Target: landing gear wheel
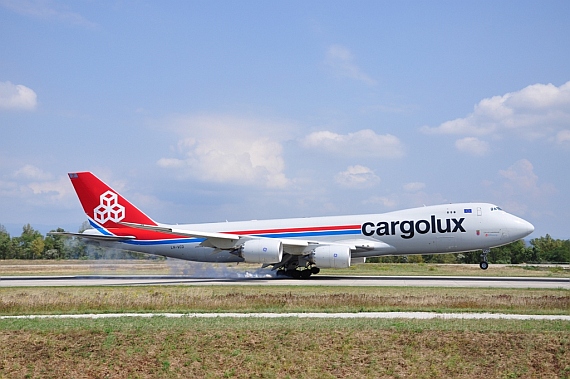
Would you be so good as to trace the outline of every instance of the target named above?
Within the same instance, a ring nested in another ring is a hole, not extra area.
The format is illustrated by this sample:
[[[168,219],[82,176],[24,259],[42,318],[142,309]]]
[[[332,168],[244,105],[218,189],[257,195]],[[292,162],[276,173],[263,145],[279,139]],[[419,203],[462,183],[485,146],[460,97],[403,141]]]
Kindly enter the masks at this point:
[[[295,269],[291,269],[286,271],[286,274],[291,277],[297,279],[301,278],[301,271]]]
[[[487,255],[490,251],[490,249],[484,249],[482,252],[481,256],[480,256],[482,261],[480,263],[480,267],[482,270],[486,270],[488,267],[488,262]]]
[[[315,275],[319,273],[320,272],[320,268],[316,267],[311,267],[310,269],[311,273]]]
[[[311,270],[307,269],[300,271],[301,280],[302,279],[308,279],[310,278],[312,273]]]

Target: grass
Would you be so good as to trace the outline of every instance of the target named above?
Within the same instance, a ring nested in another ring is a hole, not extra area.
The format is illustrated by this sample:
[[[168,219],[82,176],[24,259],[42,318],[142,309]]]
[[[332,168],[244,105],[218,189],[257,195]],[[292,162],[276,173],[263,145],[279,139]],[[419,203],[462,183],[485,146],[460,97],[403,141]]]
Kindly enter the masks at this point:
[[[570,374],[570,324],[562,322],[463,320],[445,321],[397,320],[223,319],[171,319],[157,317],[149,319],[61,320],[0,320],[0,377],[58,378],[63,377],[88,378],[153,378],[158,377],[227,378],[407,378],[524,378],[551,377],[568,378]]]
[[[564,268],[560,266],[522,265],[498,265],[490,264],[488,270],[481,270],[478,264],[428,264],[420,263],[416,264],[380,263],[368,263],[362,264],[354,265],[347,269],[324,269],[320,272],[325,275],[353,275],[394,276],[474,276],[489,277],[487,276],[500,277],[570,277],[570,269]]]
[[[9,287],[0,288],[0,315],[32,314],[144,312],[355,312],[380,311],[484,312],[536,314],[570,314],[570,291],[562,289],[499,289],[379,287],[309,287],[295,288],[279,286],[135,286],[131,287],[34,287],[19,288]]]
[[[154,317],[148,318],[131,317],[103,319],[0,319],[0,378],[303,378],[566,378],[570,378],[570,323],[562,321],[352,319],[299,319],[293,318],[259,319],[221,318],[207,319]],[[34,314],[149,312],[340,312],[385,311],[485,312],[536,314],[570,314],[570,291],[542,289],[350,287],[212,286],[142,286],[138,287],[0,287],[0,315]],[[25,275],[87,274],[128,273],[179,274],[188,268],[186,264],[170,266],[163,262],[132,261],[92,267],[93,262],[57,262],[49,267],[43,263],[0,264],[0,275]],[[373,265],[365,264],[346,270],[322,270],[325,275],[480,275],[503,276],[567,275],[567,270],[556,272],[495,267],[485,271],[469,266],[417,265]]]
[[[169,274],[169,268],[165,261],[137,260],[0,260],[0,276],[17,276],[52,275],[102,275],[137,274],[141,275],[158,274]]]
[[[258,270],[261,265],[251,264],[208,264],[169,259],[162,261],[138,260],[56,260],[52,261],[44,260],[0,260],[0,276],[27,275],[125,275],[130,274],[145,275],[149,274],[162,275],[199,275],[207,269],[210,273],[227,274]],[[570,277],[570,270],[564,266],[552,266],[528,265],[523,266],[501,265],[490,265],[488,270],[481,270],[478,265],[430,264],[367,263],[354,265],[347,269],[322,269],[320,275],[361,275],[384,276],[491,276],[514,277]]]

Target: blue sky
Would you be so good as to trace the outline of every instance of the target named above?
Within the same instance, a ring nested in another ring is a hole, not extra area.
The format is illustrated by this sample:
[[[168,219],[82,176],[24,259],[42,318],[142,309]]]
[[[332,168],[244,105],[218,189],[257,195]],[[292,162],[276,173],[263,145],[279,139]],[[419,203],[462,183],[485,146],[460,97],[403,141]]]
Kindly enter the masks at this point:
[[[548,233],[557,238],[570,238],[570,176],[570,2],[564,1],[286,1],[98,1],[0,0],[0,222],[15,236],[26,222],[44,232],[59,226],[75,232],[85,219],[66,174],[75,171],[93,171],[159,222],[181,223],[383,212],[410,207],[452,202],[483,201],[497,204],[535,224],[534,238]]]

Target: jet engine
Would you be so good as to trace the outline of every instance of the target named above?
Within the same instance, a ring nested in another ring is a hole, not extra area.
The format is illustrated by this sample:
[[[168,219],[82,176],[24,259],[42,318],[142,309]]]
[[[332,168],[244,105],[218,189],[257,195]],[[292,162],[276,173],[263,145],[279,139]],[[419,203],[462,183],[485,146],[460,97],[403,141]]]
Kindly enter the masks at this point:
[[[316,266],[320,268],[346,268],[350,267],[351,258],[350,249],[348,246],[329,245],[325,246],[321,246],[317,247],[311,255],[312,262]]]
[[[277,239],[272,239],[255,239],[246,241],[241,248],[241,256],[245,262],[252,263],[277,263],[281,262],[283,254],[283,245],[281,241]]]

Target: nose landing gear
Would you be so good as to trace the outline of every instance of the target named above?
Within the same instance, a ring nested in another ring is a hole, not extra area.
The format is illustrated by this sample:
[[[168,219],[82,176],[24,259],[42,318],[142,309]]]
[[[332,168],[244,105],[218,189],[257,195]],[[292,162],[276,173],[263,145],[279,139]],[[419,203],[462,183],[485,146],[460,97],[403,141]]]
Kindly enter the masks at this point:
[[[484,249],[480,257],[481,257],[481,261],[479,265],[482,270],[486,270],[487,269],[489,265],[488,262],[487,255],[490,251],[490,249]]]

